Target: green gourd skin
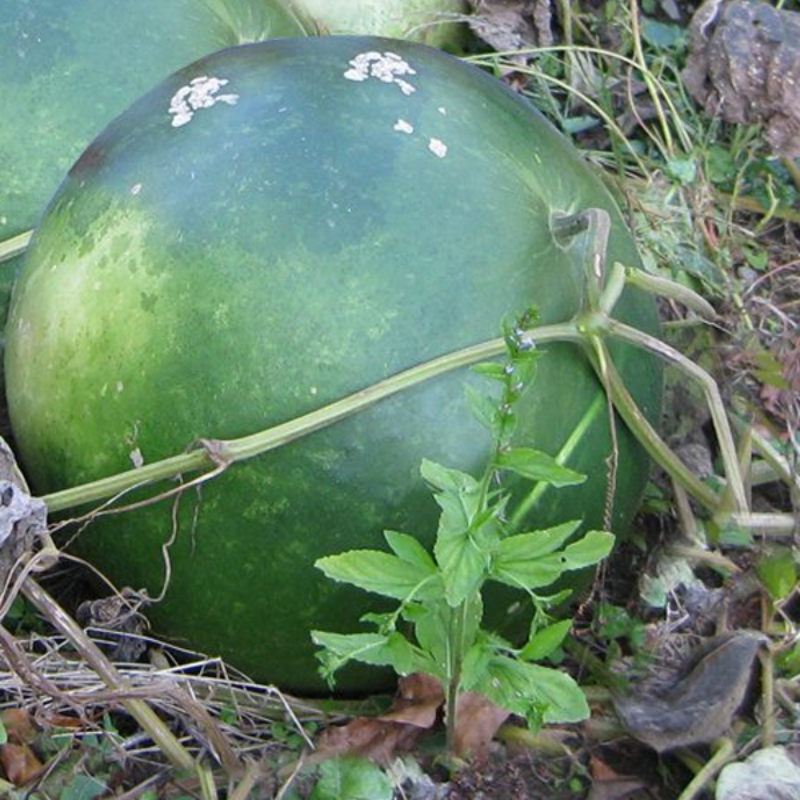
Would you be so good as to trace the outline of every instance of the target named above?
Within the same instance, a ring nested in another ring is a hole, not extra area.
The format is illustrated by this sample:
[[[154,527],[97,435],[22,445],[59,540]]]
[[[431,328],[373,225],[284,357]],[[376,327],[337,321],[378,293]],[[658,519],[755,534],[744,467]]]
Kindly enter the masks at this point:
[[[66,172],[94,137],[135,99],[176,70],[218,49],[267,38],[302,35],[305,30],[294,14],[280,3],[261,0],[115,0],[112,14],[106,0],[31,0],[5,3],[0,19],[0,95],[3,99],[3,118],[0,124],[0,241],[32,228]]]
[[[281,0],[114,0],[113,9],[107,0],[8,0],[0,13],[0,96],[3,102],[0,123],[0,242],[33,228],[66,172],[96,135],[134,100],[177,69],[221,48],[268,38],[303,35],[307,28]],[[22,261],[21,257],[3,265],[0,274],[0,322],[5,323],[9,294]]]
[[[499,336],[501,323],[535,304],[544,324],[568,320],[580,307],[584,268],[581,242],[559,247],[550,230],[550,214],[602,207],[612,216],[608,263],[639,264],[633,242],[609,193],[576,151],[528,104],[491,76],[430,48],[380,38],[327,37],[257,43],[219,52],[172,75],[112,123],[78,159],[44,216],[12,299],[6,365],[10,412],[20,457],[37,493],[47,493],[179,453],[201,438],[235,438],[284,422],[437,356]],[[329,582],[312,566],[317,557],[355,548],[381,548],[384,528],[417,534],[429,545],[436,529],[437,507],[418,474],[423,457],[478,474],[489,456],[492,441],[469,412],[463,386],[486,383],[464,368],[415,387],[331,427],[240,465],[181,497],[174,527],[172,501],[97,521],[80,536],[78,549],[118,584],[159,592],[164,576],[162,545],[174,535],[167,598],[149,611],[155,630],[183,645],[223,657],[252,677],[298,693],[323,692],[308,632],[312,629],[353,631],[375,598]],[[547,347],[534,386],[519,409],[518,440],[555,455],[569,442],[567,465],[589,475],[583,486],[544,493],[525,521],[530,529],[581,517],[586,529],[601,527],[607,490],[608,418],[601,388],[580,349],[561,343]],[[621,423],[614,530],[623,533],[636,512],[647,477],[648,459]],[[621,345],[613,353],[631,392],[652,422],[660,414],[661,372],[655,359]],[[651,298],[628,289],[615,313],[631,324],[657,334],[657,313]],[[387,687],[385,674],[355,669],[341,673],[341,692],[362,692]],[[489,598],[487,619],[506,631],[509,597]],[[208,103],[181,117],[181,104],[193,84]],[[385,80],[369,74],[392,62]]]

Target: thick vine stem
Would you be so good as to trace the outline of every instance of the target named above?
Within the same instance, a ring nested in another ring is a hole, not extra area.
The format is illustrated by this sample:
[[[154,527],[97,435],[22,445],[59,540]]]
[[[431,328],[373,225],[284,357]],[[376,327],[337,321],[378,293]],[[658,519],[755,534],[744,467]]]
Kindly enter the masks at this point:
[[[708,317],[714,310],[688,290],[672,290],[668,281],[646,279],[616,263],[607,275],[605,257],[610,222],[606,210],[588,209],[575,215],[554,215],[551,222],[554,237],[563,243],[580,234],[586,234],[585,292],[582,312],[573,321],[536,328],[530,335],[539,343],[566,341],[582,345],[612,403],[650,456],[696,499],[714,513],[723,510],[726,501],[696,477],[667,446],[638,407],[615,368],[605,342],[609,335],[656,354],[699,382],[705,393],[722,451],[732,508],[726,509],[742,517],[750,511],[730,427],[716,382],[704,370],[662,341],[609,317],[627,281],[646,290],[687,302],[696,311]],[[506,343],[499,337],[440,357],[409,369],[302,416],[242,438],[231,440],[209,440],[197,449],[103,479],[42,497],[51,513],[122,495],[126,492],[195,471],[206,470],[255,457],[331,425],[400,392],[444,374],[501,355]]]
[[[693,311],[704,320],[713,321],[719,317],[713,306],[698,293],[676,282],[647,273],[642,270],[624,267],[625,280],[628,285],[635,286],[651,294],[675,300]]]
[[[33,236],[33,231],[27,231],[8,239],[0,242],[0,263],[7,261],[24,252],[27,248]]]
[[[749,508],[738,464],[735,447],[717,385],[712,378],[693,362],[658,339],[618,322],[610,316],[626,284],[631,283],[651,293],[671,297],[685,303],[703,317],[714,318],[714,309],[697,294],[664,279],[643,275],[616,262],[608,272],[606,262],[606,251],[610,227],[609,214],[602,209],[588,209],[573,215],[552,215],[551,226],[554,237],[562,242],[584,233],[588,241],[588,251],[584,267],[586,287],[582,313],[576,321],[584,339],[585,349],[604,388],[628,425],[651,456],[685,489],[708,508],[715,511],[721,507],[720,498],[688,469],[661,438],[635,403],[615,368],[604,340],[610,335],[625,340],[673,364],[702,384],[720,442],[733,497],[734,511],[743,512]]]
[[[722,500],[713,489],[701,481],[680,459],[660,436],[633,399],[609,356],[606,365],[606,375],[616,410],[654,461],[660,465],[667,473],[691,495],[706,508],[713,512],[719,509]],[[589,355],[596,371],[601,370],[591,351]],[[605,347],[605,343],[601,339],[598,346]]]
[[[165,459],[95,481],[46,495],[41,498],[52,513],[119,496],[129,491],[174,478],[181,474],[216,467],[221,462],[230,464],[255,457],[327,427],[402,391],[459,368],[473,365],[483,360],[499,356],[505,350],[505,340],[498,338],[451,353],[404,371],[300,417],[235,440],[205,440],[202,446],[183,454]],[[530,335],[540,344],[558,341],[581,342],[581,337],[573,323],[562,323],[535,329]]]
[[[738,513],[748,513],[749,503],[739,465],[738,455],[718,385],[713,378],[693,361],[659,339],[606,316],[601,325],[609,334],[622,340],[636,345],[656,354],[664,360],[677,366],[699,384],[704,392],[718,441],[732,500],[732,511]]]
[[[552,214],[550,222],[551,230],[555,239],[563,244],[584,232],[588,250],[585,261],[584,270],[585,291],[583,306],[585,311],[598,309],[605,286],[606,278],[606,258],[607,246],[611,228],[610,216],[605,209],[590,208],[574,214]]]
[[[735,758],[735,747],[733,741],[726,737],[715,741],[712,745],[713,754],[682,792],[677,800],[694,800],[709,787],[708,786],[724,766]]]

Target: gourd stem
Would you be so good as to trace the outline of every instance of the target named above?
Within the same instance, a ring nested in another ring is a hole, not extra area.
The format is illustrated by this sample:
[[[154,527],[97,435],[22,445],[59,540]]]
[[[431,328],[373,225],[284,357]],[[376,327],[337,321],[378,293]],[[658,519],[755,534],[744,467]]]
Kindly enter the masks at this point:
[[[674,281],[647,273],[642,270],[630,268],[625,268],[625,281],[627,285],[632,285],[649,293],[677,301],[694,312],[704,320],[712,321],[718,318],[717,312],[711,304],[696,292]]]
[[[99,480],[46,495],[41,498],[51,513],[114,497],[124,492],[178,476],[183,473],[248,459],[262,454],[338,422],[386,398],[457,369],[475,364],[484,359],[496,357],[505,351],[505,342],[501,337],[447,354],[397,374],[362,390],[295,419],[238,439],[206,441],[202,446],[185,453]],[[575,324],[570,322],[536,328],[531,334],[537,343],[570,340],[580,342],[582,338]]]
[[[605,365],[605,377],[612,396],[614,407],[651,458],[657,463],[689,493],[705,507],[713,511],[720,507],[720,499],[716,492],[697,478],[693,472],[680,460],[652,426],[634,400],[609,356]],[[587,354],[597,372],[600,368],[593,352],[587,347]],[[600,341],[600,346],[605,347],[604,342]]]
[[[746,513],[750,508],[740,469],[738,455],[718,386],[711,376],[691,360],[659,339],[611,318],[606,317],[603,322],[608,334],[643,348],[658,355],[663,359],[676,366],[699,383],[705,395],[717,438],[733,505],[733,512]]]
[[[26,250],[33,235],[33,231],[29,230],[6,240],[0,242],[0,264],[13,258]]]

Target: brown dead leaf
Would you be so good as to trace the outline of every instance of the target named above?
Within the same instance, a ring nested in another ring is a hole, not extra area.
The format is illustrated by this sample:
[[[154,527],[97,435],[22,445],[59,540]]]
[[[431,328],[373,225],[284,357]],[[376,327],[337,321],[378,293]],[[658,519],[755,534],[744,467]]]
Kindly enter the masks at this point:
[[[435,724],[439,709],[444,701],[444,696],[440,681],[434,677],[424,673],[414,673],[399,680],[398,692],[390,710],[378,719],[386,721],[400,722],[423,728],[432,728]]]
[[[484,696],[476,693],[464,693],[458,699],[456,710],[456,726],[454,747],[457,755],[462,756],[483,754],[499,729],[510,715],[510,712],[497,706]]]
[[[16,786],[22,786],[33,780],[42,773],[45,767],[28,745],[23,744],[10,743],[0,746],[0,762],[8,780]]]
[[[431,676],[420,673],[415,673],[400,680],[397,695],[389,711],[378,717],[354,719],[344,725],[327,728],[321,734],[316,751],[311,760],[315,763],[336,756],[347,755],[364,757],[382,764],[390,763],[396,753],[410,750],[425,733],[435,725],[439,709],[444,699],[440,682]]]
[[[0,720],[6,732],[8,741],[17,744],[29,744],[35,739],[36,733],[36,729],[28,709],[9,708],[0,712]]]
[[[469,18],[470,28],[483,40],[499,51],[505,51],[534,46],[544,47],[553,44],[552,22],[553,14],[550,0],[469,0],[474,12]]]
[[[635,779],[620,778],[612,780],[593,783],[587,796],[586,800],[629,800],[634,793],[638,793],[647,788],[645,783]]]
[[[404,723],[391,722],[376,718],[362,718],[354,719],[342,726],[335,726],[325,729],[320,736],[317,749],[309,762],[316,763],[337,756],[360,756],[381,764],[389,764],[395,757],[397,753],[410,750],[424,733],[424,729]]]
[[[400,680],[397,695],[388,711],[377,717],[354,719],[344,725],[327,728],[320,736],[316,751],[311,759],[314,763],[336,756],[348,755],[364,757],[383,764],[389,763],[396,753],[411,750],[421,737],[436,725],[444,699],[441,683],[436,677],[422,673],[415,673]],[[454,745],[457,754],[461,756],[481,754],[510,714],[479,694],[464,693],[458,699],[455,740]]]
[[[51,713],[40,719],[42,725],[55,728],[68,729],[82,729],[86,727],[87,723],[86,719],[81,719],[77,717],[58,713]]]
[[[657,692],[639,691],[635,689],[628,695],[615,698],[614,703],[619,718],[630,735],[647,744],[660,753],[684,746],[708,743],[725,734],[731,726],[751,681],[758,652],[767,641],[764,635],[757,631],[737,630],[714,638],[696,652],[673,681]]]
[[[593,780],[598,781],[603,781],[616,780],[620,777],[619,773],[604,761],[596,756],[591,756],[590,761],[590,767]]]

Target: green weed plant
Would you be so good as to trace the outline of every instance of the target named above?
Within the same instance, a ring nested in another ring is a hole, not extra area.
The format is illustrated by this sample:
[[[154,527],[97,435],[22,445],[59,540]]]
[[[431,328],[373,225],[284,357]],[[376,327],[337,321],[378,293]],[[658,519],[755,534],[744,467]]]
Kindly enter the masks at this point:
[[[428,552],[414,535],[395,531],[383,532],[390,551],[356,550],[319,559],[315,564],[329,578],[399,602],[394,612],[368,614],[362,619],[376,630],[352,634],[312,631],[312,639],[319,647],[320,672],[333,687],[336,672],[350,662],[391,667],[400,677],[419,671],[436,677],[443,687],[449,749],[455,740],[457,699],[466,691],[481,694],[503,709],[525,717],[534,728],[544,723],[580,721],[588,716],[589,708],[580,687],[565,671],[538,664],[556,651],[572,626],[569,618],[553,622],[547,610],[567,597],[568,590],[548,596],[539,593],[567,572],[595,565],[610,553],[614,539],[612,533],[592,530],[574,541],[581,520],[569,521],[548,529],[519,532],[512,530],[507,513],[511,498],[506,479],[509,474],[559,487],[581,483],[585,477],[561,465],[546,453],[513,444],[516,423],[515,408],[533,381],[540,352],[529,329],[535,318],[532,311],[504,331],[507,360],[478,365],[475,370],[500,386],[499,399],[473,390],[467,394],[476,417],[489,431],[493,441],[493,453],[480,477],[425,460],[420,470],[441,510],[433,553]],[[528,639],[520,648],[483,627],[483,591],[490,582],[512,587],[527,595],[533,613]]]

